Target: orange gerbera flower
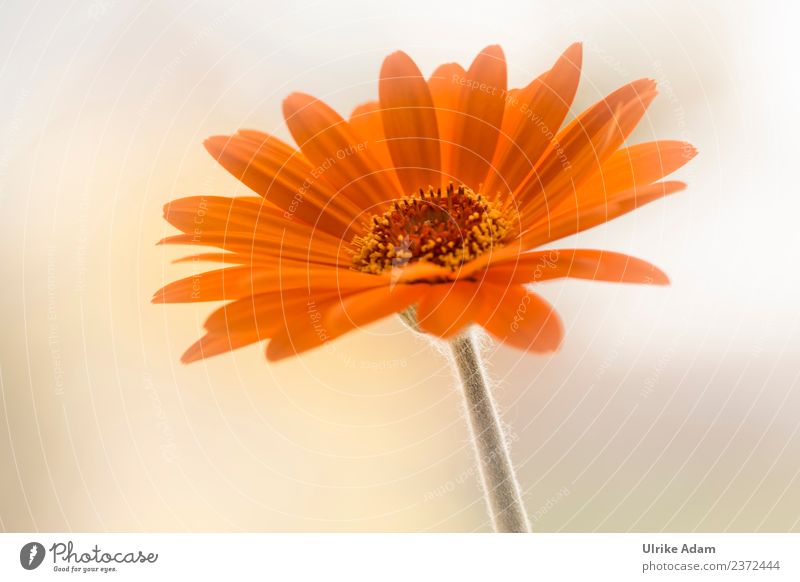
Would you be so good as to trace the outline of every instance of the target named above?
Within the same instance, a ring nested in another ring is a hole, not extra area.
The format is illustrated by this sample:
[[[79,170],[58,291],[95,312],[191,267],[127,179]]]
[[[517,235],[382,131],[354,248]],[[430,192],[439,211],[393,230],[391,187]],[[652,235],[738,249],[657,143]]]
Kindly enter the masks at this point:
[[[165,218],[183,232],[161,242],[219,247],[224,252],[204,253],[183,260],[210,260],[232,265],[174,282],[155,293],[154,302],[230,301],[208,317],[205,335],[183,355],[185,363],[267,339],[267,358],[276,360],[311,349],[370,322],[413,307],[421,330],[448,339],[474,322],[504,343],[532,352],[550,351],[559,347],[563,329],[553,308],[529,288],[529,284],[565,277],[632,283],[668,284],[667,275],[645,261],[616,253],[596,250],[532,250],[544,244],[586,230],[685,187],[681,181],[658,181],[696,155],[693,146],[680,141],[657,141],[622,147],[656,95],[655,81],[643,79],[624,85],[562,127],[578,86],[582,56],[581,44],[569,46],[552,68],[523,88],[507,90],[505,57],[498,45],[484,49],[467,70],[456,64],[441,65],[427,81],[409,56],[399,51],[384,60],[379,80],[379,100],[356,107],[348,121],[320,100],[295,92],[284,101],[284,117],[299,150],[270,135],[250,130],[208,139],[204,146],[230,172],[260,196],[183,198],[165,205]]]

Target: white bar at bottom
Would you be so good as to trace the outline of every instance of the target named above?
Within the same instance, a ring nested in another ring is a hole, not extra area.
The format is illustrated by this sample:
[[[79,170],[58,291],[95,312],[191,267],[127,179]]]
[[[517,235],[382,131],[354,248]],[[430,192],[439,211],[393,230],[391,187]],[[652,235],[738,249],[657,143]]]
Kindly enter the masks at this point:
[[[13,533],[0,535],[0,580],[155,580],[202,579],[306,581],[368,581],[451,580],[478,581],[529,580],[533,581],[612,580],[619,582],[634,580],[760,580],[774,582],[799,580],[800,535],[796,534],[330,534],[124,534]]]

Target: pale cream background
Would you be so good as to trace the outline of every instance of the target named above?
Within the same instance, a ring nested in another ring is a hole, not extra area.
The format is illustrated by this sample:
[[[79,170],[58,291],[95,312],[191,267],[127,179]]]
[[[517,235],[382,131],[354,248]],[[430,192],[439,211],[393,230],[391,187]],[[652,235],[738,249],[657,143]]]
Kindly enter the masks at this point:
[[[260,346],[186,367],[177,362],[180,354],[198,335],[211,306],[152,306],[148,299],[158,286],[189,271],[168,262],[181,253],[153,246],[170,229],[161,219],[161,206],[175,196],[244,192],[201,148],[202,138],[247,126],[287,135],[279,114],[282,97],[297,89],[323,97],[345,113],[374,95],[381,58],[396,49],[407,50],[428,74],[442,61],[468,62],[485,44],[503,44],[516,86],[542,71],[575,39],[585,42],[585,72],[576,105],[584,107],[618,85],[644,75],[657,78],[662,91],[635,138],[688,138],[701,155],[678,175],[691,183],[688,191],[568,242],[634,253],[663,267],[674,280],[671,288],[625,287],[574,281],[543,284],[540,291],[558,307],[568,331],[563,351],[546,359],[487,344],[487,356],[512,439],[528,509],[539,531],[797,530],[800,513],[798,242],[797,136],[799,92],[795,22],[782,3],[746,2],[505,2],[421,1],[255,2],[93,0],[73,2],[5,2],[0,9],[0,252],[2,259],[0,374],[0,530],[336,530],[467,531],[488,529],[460,407],[445,360],[394,320],[381,322],[301,359],[268,366]]]

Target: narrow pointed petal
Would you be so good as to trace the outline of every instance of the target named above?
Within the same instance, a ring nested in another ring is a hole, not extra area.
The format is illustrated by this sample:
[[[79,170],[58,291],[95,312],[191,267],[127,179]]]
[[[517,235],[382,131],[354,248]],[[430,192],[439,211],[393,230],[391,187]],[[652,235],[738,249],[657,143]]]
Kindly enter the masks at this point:
[[[203,230],[224,231],[228,230],[251,231],[262,228],[274,222],[282,223],[286,221],[281,210],[261,198],[253,196],[239,197],[211,196],[192,196],[173,200],[163,206],[165,220],[188,235],[199,229]]]
[[[229,332],[220,334],[216,333],[207,333],[187,349],[181,357],[181,362],[187,364],[217,355],[227,353],[236,349],[262,341],[268,337],[260,335],[257,329],[251,328],[241,330],[232,330]]]
[[[362,141],[347,121],[323,102],[308,95],[295,93],[286,98],[283,107],[285,120],[294,139],[305,155],[314,166],[314,179],[329,184],[335,192],[340,193],[349,200],[356,201],[361,209],[372,208],[400,195],[399,185],[392,169],[382,167],[378,158],[369,151],[368,144]]]
[[[233,136],[215,136],[207,139],[204,144],[209,153],[229,172],[276,207],[289,220],[296,218],[318,228],[339,236],[349,236],[348,229],[359,207],[339,196],[324,183],[313,181],[311,176],[312,168],[299,152],[276,138],[253,131],[242,131]]]
[[[481,185],[485,182],[494,154],[503,118],[507,88],[507,75],[505,57],[499,46],[494,45],[486,48],[475,59],[460,83],[461,87],[458,107],[459,113],[456,119],[454,134],[455,145],[451,161],[454,182],[466,185],[476,191],[481,191]]]
[[[515,92],[507,99],[502,128],[493,162],[484,190],[487,195],[513,192],[518,185],[533,168],[558,132],[572,104],[579,82],[582,60],[582,45],[576,42],[564,52],[552,68],[524,88]]]
[[[620,283],[667,285],[669,280],[666,274],[655,266],[643,260],[623,254],[600,250],[584,249],[554,249],[525,253],[514,259],[492,263],[485,274],[485,280],[503,285],[524,284],[534,283],[566,277]]]
[[[584,180],[599,170],[608,157],[621,145],[637,124],[656,95],[655,82],[649,79],[641,79],[617,90],[587,110],[561,131],[532,171],[525,179],[515,193],[523,215],[538,216],[546,214],[549,209],[574,192]]]
[[[296,237],[290,232],[270,232],[258,233],[216,232],[212,231],[170,236],[161,240],[158,244],[208,246],[216,247],[250,258],[253,263],[278,263],[282,260],[295,260],[313,264],[317,263],[345,267],[349,266],[351,258],[346,246],[341,243],[330,244],[321,240]]]
[[[309,300],[306,296],[293,293],[272,292],[247,297],[231,302],[214,311],[205,323],[206,334],[186,351],[181,360],[186,363],[220,354],[271,338],[284,326],[284,313],[297,311],[299,307],[306,306]],[[327,294],[326,299],[339,294],[335,292]]]
[[[603,164],[599,171],[583,183],[579,188],[576,196],[582,204],[601,203],[611,195],[642,185],[646,185],[657,181],[677,170],[696,156],[697,150],[688,142],[663,140],[638,144],[618,150]]]
[[[455,140],[455,134],[457,122],[460,116],[458,110],[461,91],[461,80],[465,78],[466,72],[461,66],[455,63],[449,63],[439,66],[433,73],[428,81],[429,88],[436,111],[441,154],[441,165],[443,172],[441,187],[445,187],[450,181],[456,182],[455,172],[453,166],[453,151],[456,147]]]
[[[440,182],[440,149],[436,113],[428,86],[417,66],[407,54],[398,51],[386,58],[381,69],[379,89],[383,126],[397,175],[404,193],[411,193],[431,185],[438,186]]]
[[[514,260],[523,253],[540,246],[587,230],[614,219],[645,205],[686,188],[686,184],[679,181],[667,181],[635,188],[610,196],[606,202],[584,206],[565,208],[533,225],[516,239],[508,242],[505,246],[483,255],[464,265],[458,273],[458,279],[473,278],[484,272],[487,266]]]
[[[183,303],[228,300],[232,300],[260,293],[280,291],[296,291],[297,293],[318,294],[333,290],[344,292],[388,285],[390,279],[340,268],[321,265],[310,265],[304,262],[285,259],[271,266],[251,266],[231,267],[205,272],[170,283],[157,292],[151,300],[155,303]]]
[[[399,285],[369,290],[343,298],[316,302],[311,306],[306,308],[306,313],[287,318],[286,326],[271,339],[267,347],[267,358],[271,361],[280,360],[320,346],[350,331],[401,311],[419,299],[425,290],[423,285]]]
[[[378,160],[382,167],[388,168],[394,166],[386,142],[386,138],[383,126],[381,107],[379,101],[371,101],[355,107],[349,118],[349,122],[352,129],[357,135],[359,142],[363,142]]]
[[[210,196],[194,196],[173,200],[164,206],[164,217],[171,224],[186,234],[194,234],[206,231],[213,232],[250,233],[254,235],[269,233],[288,233],[303,240],[317,239],[336,246],[344,241],[341,237],[314,228],[313,226],[284,217],[281,211],[264,202],[252,202],[253,198],[233,198]]]
[[[186,256],[172,261],[175,264],[201,262],[212,262],[227,263],[233,265],[249,264],[250,262],[247,256],[234,253],[198,253],[198,254]]]
[[[524,249],[529,249],[582,232],[619,217],[645,205],[686,188],[686,184],[679,181],[667,181],[633,188],[610,196],[607,200],[563,207],[551,216],[546,216],[520,236],[520,246]]]

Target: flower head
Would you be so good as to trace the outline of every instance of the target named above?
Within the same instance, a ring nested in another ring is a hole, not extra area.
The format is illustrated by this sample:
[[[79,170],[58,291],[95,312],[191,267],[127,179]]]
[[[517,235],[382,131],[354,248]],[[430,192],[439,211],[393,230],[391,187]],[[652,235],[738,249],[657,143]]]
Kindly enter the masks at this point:
[[[206,140],[206,149],[229,171],[258,195],[239,197],[188,197],[166,204],[165,218],[183,232],[161,242],[217,247],[220,251],[195,255],[184,260],[218,261],[225,266],[171,283],[156,293],[154,302],[228,301],[205,322],[206,334],[182,356],[188,362],[268,339],[267,357],[273,361],[311,349],[360,326],[413,307],[421,330],[448,339],[474,322],[508,345],[535,352],[555,350],[563,334],[557,314],[532,288],[543,281],[567,277],[631,283],[667,284],[667,275],[645,261],[617,253],[583,249],[540,250],[540,246],[590,228],[686,187],[681,181],[659,181],[696,155],[693,146],[679,141],[659,141],[623,146],[656,95],[655,82],[644,78],[621,87],[564,125],[580,76],[582,49],[577,43],[566,50],[552,68],[521,89],[507,89],[505,56],[497,45],[484,49],[466,71],[457,64],[442,65],[426,80],[409,56],[399,51],[384,60],[379,80],[379,100],[356,107],[347,121],[320,100],[295,92],[284,101],[284,117],[297,147],[252,129]]]

